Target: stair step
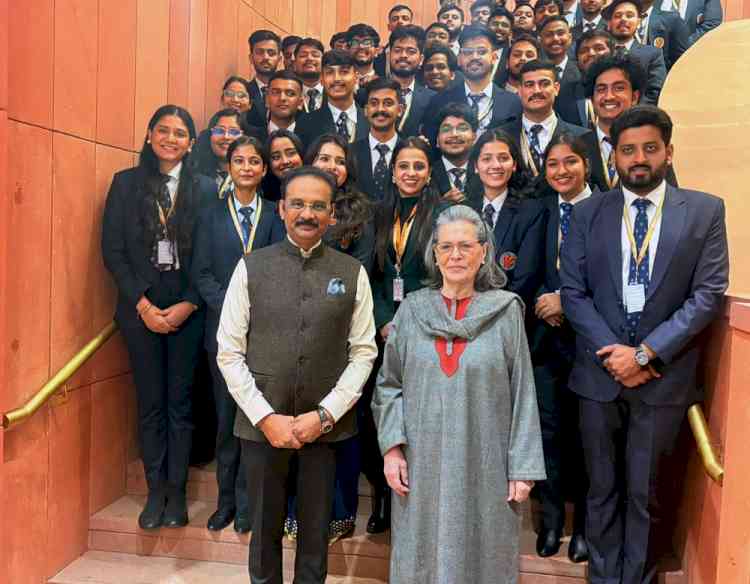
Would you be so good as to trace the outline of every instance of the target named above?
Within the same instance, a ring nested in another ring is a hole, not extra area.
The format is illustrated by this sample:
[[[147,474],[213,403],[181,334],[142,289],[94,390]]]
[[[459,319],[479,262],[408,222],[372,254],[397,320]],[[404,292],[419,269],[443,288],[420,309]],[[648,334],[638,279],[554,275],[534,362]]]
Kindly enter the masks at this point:
[[[89,551],[48,581],[48,584],[121,584],[125,582],[143,584],[214,584],[218,582],[225,584],[248,584],[247,568],[225,563],[202,561],[175,558],[140,556],[131,554],[95,551]],[[326,584],[385,584],[386,580],[332,575],[326,579]],[[292,571],[285,573],[284,583],[292,583]]]

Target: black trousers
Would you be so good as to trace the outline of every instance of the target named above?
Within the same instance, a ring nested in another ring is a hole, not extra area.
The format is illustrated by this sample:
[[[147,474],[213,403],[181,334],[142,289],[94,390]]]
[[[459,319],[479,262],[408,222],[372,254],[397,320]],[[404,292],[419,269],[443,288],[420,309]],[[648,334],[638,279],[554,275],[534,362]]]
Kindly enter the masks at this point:
[[[217,508],[234,508],[240,513],[246,513],[248,509],[248,504],[246,475],[242,461],[240,440],[233,433],[237,405],[227,388],[226,383],[216,361],[217,354],[209,352],[208,358],[212,381],[213,391],[217,422],[217,428],[215,444],[216,466],[216,473],[219,492],[217,504]]]
[[[118,315],[118,322],[128,350],[137,394],[138,430],[140,449],[149,491],[184,495],[186,486],[193,427],[191,393],[196,360],[201,347],[204,321],[202,311],[195,312],[185,321],[177,332],[166,334],[153,333],[138,319],[133,306],[133,317]],[[150,296],[151,300],[164,308],[172,302],[161,302]]]
[[[575,533],[584,533],[585,521],[585,499],[588,482],[584,466],[578,419],[578,397],[566,386],[571,367],[561,360],[548,360],[548,362],[534,366],[534,376],[537,394],[547,479],[536,484],[535,493],[541,504],[542,528],[555,530],[562,533],[565,523],[565,501],[571,499],[574,503],[573,529]]]
[[[659,493],[665,483],[660,476],[665,461],[673,451],[688,406],[653,406],[643,403],[638,396],[638,390],[625,389],[615,401],[605,403],[579,398],[579,409],[585,459],[590,481],[587,499],[586,535],[590,556],[588,570],[590,584],[630,584],[653,583],[657,581],[657,562],[662,552],[661,545],[667,539],[664,532],[672,527],[663,523],[663,496]]]
[[[388,488],[384,473],[384,460],[379,448],[377,430],[372,413],[371,404],[376,383],[377,375],[382,365],[382,359],[384,343],[378,333],[376,339],[378,350],[378,354],[374,363],[372,371],[363,389],[363,393],[357,405],[357,417],[360,442],[361,470],[374,489],[382,493]]]
[[[267,443],[242,440],[242,454],[247,474],[248,496],[253,502],[253,535],[250,542],[249,567],[251,584],[283,584],[282,555],[283,526],[287,513],[287,499],[291,464],[296,461],[297,473],[297,507],[298,529],[294,584],[324,584],[327,574],[328,544],[328,532],[332,506],[336,464],[334,447],[330,444],[324,443],[305,444],[300,450],[278,449]]]

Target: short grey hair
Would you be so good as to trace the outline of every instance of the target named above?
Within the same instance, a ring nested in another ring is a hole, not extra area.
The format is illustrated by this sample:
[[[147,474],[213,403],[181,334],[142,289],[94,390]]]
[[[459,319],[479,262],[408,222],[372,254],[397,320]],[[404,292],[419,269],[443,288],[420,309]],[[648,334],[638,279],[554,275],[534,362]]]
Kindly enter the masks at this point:
[[[487,245],[485,260],[478,270],[475,279],[475,289],[479,292],[502,288],[507,284],[507,278],[505,274],[495,261],[495,245],[492,231],[475,210],[465,205],[453,205],[440,213],[435,223],[429,242],[424,251],[424,263],[427,273],[427,277],[424,281],[425,285],[434,289],[440,289],[443,284],[443,278],[436,261],[434,247],[438,241],[438,234],[439,228],[445,225],[460,221],[467,222],[476,228],[478,242]]]

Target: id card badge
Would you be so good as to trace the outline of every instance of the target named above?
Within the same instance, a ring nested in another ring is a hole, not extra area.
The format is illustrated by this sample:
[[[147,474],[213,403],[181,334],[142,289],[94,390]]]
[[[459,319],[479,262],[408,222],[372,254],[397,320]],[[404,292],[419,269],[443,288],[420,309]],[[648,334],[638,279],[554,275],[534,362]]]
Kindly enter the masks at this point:
[[[639,313],[643,311],[645,304],[645,288],[643,284],[630,284],[625,287],[624,293],[626,309],[628,313]]]
[[[157,261],[159,265],[173,265],[174,261],[172,249],[172,243],[168,240],[159,240],[157,246]]]
[[[404,281],[402,277],[397,277],[393,279],[393,298],[394,302],[402,302],[404,299]]]

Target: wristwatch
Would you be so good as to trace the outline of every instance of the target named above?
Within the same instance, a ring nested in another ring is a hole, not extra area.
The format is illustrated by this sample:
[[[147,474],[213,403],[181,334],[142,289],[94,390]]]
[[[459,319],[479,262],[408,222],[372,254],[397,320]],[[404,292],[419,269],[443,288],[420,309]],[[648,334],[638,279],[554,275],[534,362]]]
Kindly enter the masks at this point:
[[[648,353],[642,344],[635,350],[634,358],[637,364],[642,367],[646,367],[649,363],[650,359]]]
[[[326,434],[332,431],[333,427],[333,422],[331,421],[327,412],[322,406],[319,406],[317,410],[320,418],[322,434]]]

